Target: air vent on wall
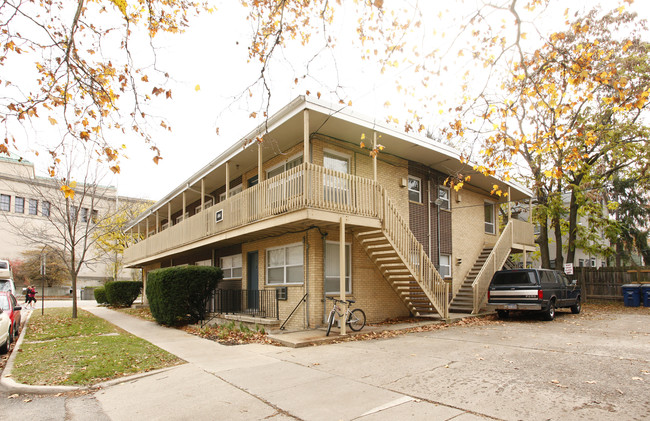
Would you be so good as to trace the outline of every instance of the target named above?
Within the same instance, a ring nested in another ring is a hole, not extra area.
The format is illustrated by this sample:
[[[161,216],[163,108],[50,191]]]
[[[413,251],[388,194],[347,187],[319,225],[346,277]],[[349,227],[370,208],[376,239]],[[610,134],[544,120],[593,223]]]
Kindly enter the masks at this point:
[[[217,210],[215,214],[216,223],[221,222],[223,219],[223,209],[219,209],[221,210]]]

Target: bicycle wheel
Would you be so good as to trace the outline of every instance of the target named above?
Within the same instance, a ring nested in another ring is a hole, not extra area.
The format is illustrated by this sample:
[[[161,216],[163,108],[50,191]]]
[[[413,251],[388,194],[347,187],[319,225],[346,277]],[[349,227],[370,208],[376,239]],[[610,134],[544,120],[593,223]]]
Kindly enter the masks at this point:
[[[333,323],[335,318],[335,312],[336,311],[332,310],[329,315],[328,318],[328,325],[327,329],[326,336],[329,336],[331,329]]]
[[[355,309],[350,312],[348,321],[348,325],[352,331],[360,331],[365,325],[366,321],[366,317],[364,312],[360,309]]]

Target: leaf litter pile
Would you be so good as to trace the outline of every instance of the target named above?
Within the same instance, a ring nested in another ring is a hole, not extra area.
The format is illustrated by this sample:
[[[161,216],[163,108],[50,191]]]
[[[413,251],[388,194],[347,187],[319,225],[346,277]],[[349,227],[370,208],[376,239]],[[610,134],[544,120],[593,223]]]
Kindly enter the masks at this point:
[[[258,343],[278,345],[275,341],[269,339],[265,330],[259,327],[251,328],[242,323],[238,326],[233,322],[222,325],[207,325],[203,327],[199,327],[195,325],[184,326],[182,329],[187,332],[194,335],[221,343],[225,345],[238,345],[252,343]]]
[[[48,309],[45,315],[34,313],[28,323],[25,338],[18,352],[12,374],[13,379],[20,383],[35,385],[89,385],[116,378],[180,364],[182,360],[139,338],[134,336],[87,312],[80,310],[76,319],[71,318],[70,309]]]

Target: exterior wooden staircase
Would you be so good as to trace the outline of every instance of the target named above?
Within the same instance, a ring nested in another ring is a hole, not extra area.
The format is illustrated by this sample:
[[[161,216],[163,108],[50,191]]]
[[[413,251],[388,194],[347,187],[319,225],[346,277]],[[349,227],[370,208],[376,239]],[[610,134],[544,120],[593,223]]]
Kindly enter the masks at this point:
[[[404,261],[398,252],[393,246],[382,230],[358,231],[355,236],[370,258],[378,268],[384,277],[403,301],[412,314],[421,317],[433,316],[440,313],[436,308],[416,279],[417,271],[408,262]]]
[[[485,264],[493,248],[490,246],[485,246],[482,250],[474,264],[465,279],[458,292],[450,303],[450,312],[465,313],[472,313],[474,305],[473,290],[472,286],[477,276]]]
[[[444,319],[448,319],[449,307],[449,284],[443,280],[421,244],[409,228],[408,222],[403,219],[400,213],[389,198],[387,192],[383,187],[377,186],[377,197],[380,210],[379,217],[381,224],[381,229],[359,230],[354,234],[369,256],[405,304],[411,313],[416,316],[427,316],[431,317],[437,314]]]

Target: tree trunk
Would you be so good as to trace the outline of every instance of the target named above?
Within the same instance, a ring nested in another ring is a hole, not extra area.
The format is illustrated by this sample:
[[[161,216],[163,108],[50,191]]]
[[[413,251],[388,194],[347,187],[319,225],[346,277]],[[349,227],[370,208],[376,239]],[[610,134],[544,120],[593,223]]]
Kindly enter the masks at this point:
[[[546,221],[540,222],[540,234],[536,237],[535,241],[539,246],[540,250],[541,268],[550,268],[549,244],[548,237],[548,226]]]
[[[574,263],[575,257],[575,246],[577,234],[577,226],[578,206],[577,201],[574,188],[571,193],[570,199],[569,212],[569,222],[568,245],[568,249],[566,263]]]
[[[552,224],[554,228],[556,254],[555,263],[555,270],[563,270],[564,263],[563,248],[563,242],[561,222],[559,216],[554,216]]]

